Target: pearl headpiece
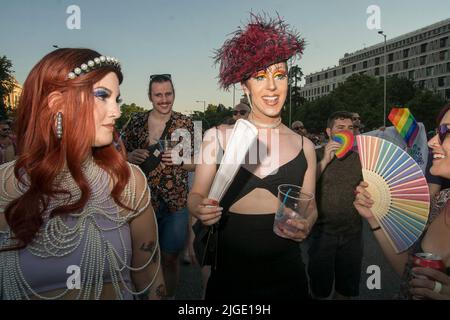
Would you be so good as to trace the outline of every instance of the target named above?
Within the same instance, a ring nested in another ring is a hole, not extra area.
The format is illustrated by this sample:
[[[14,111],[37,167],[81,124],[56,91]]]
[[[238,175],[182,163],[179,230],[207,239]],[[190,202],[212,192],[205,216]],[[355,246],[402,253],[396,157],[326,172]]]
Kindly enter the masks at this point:
[[[86,63],[81,64],[80,66],[75,68],[68,74],[68,78],[70,79],[74,79],[78,76],[84,73],[87,73],[92,70],[103,66],[109,65],[117,68],[120,69],[120,63],[118,59],[114,57],[108,56],[103,56],[102,54],[102,56],[94,58],[95,59],[90,60]]]

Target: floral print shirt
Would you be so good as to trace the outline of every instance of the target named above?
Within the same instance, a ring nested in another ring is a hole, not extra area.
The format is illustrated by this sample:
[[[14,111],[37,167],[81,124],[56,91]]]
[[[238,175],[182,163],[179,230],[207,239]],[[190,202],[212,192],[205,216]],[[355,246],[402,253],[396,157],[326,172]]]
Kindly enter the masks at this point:
[[[188,173],[179,165],[165,166],[160,163],[154,170],[149,172],[147,179],[151,190],[152,200],[152,205],[155,211],[158,210],[160,201],[164,201],[167,205],[170,212],[175,212],[187,207],[188,181]],[[127,152],[131,152],[136,149],[146,149],[148,146],[148,137],[149,133],[148,126],[148,119],[151,111],[132,114],[128,123],[122,130],[121,137]],[[166,137],[170,138],[176,129],[184,128],[189,131],[191,138],[191,150],[194,150],[194,126],[191,118],[178,112],[173,111],[170,119],[171,123]]]

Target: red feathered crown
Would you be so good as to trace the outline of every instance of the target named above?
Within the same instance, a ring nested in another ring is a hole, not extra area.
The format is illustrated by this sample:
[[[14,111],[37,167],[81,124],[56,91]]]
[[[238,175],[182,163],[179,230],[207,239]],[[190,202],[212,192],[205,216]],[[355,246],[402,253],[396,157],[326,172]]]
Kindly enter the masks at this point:
[[[216,51],[214,59],[216,64],[220,63],[219,83],[222,88],[227,89],[234,83],[240,82],[249,78],[254,72],[264,69],[273,64],[285,61],[295,55],[301,55],[303,51],[305,42],[296,32],[288,29],[289,26],[278,16],[274,19],[266,16],[262,16],[251,14],[250,21],[245,29],[239,28],[236,32],[232,33],[233,37],[225,42],[221,48]]]

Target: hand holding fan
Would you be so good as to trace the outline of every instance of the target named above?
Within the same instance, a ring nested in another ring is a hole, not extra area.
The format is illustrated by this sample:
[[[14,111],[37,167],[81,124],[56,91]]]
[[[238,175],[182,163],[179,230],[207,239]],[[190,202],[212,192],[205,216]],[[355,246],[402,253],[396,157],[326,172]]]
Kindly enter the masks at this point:
[[[227,145],[226,149],[219,168],[214,178],[209,194],[208,198],[220,201],[224,195],[244,161],[247,153],[252,144],[256,141],[258,135],[258,131],[256,127],[248,121],[242,119],[238,119],[235,124]]]
[[[332,140],[333,140],[341,144],[341,146],[336,152],[336,157],[340,159],[344,157],[348,152],[352,150],[354,143],[354,136],[352,132],[348,130],[344,130],[332,135]]]
[[[420,167],[406,152],[394,144],[382,139],[370,136],[359,135],[356,137],[364,180],[369,184],[367,189],[375,203],[371,209],[375,218],[397,253],[404,251],[410,247],[420,236],[424,229],[428,218],[430,199],[428,185]]]

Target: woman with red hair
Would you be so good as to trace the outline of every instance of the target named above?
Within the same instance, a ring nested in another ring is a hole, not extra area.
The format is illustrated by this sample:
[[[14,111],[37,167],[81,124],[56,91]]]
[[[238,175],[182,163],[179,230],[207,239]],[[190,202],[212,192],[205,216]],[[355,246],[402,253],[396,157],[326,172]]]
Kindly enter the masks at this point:
[[[307,279],[299,245],[307,236],[317,217],[315,202],[309,207],[309,214],[306,220],[287,220],[292,230],[280,229],[280,237],[273,232],[274,216],[278,208],[277,187],[282,184],[292,184],[302,186],[304,191],[315,194],[316,161],[314,146],[310,140],[295,133],[281,122],[281,111],[286,99],[288,88],[288,75],[287,60],[303,51],[304,41],[280,19],[252,16],[250,23],[244,29],[240,29],[217,51],[216,62],[220,63],[220,84],[225,89],[236,83],[240,82],[250,104],[251,110],[248,119],[258,130],[258,155],[265,154],[255,163],[249,161],[241,166],[220,204],[207,198],[220,161],[207,159],[208,154],[217,154],[220,149],[226,150],[226,125],[206,132],[202,148],[203,163],[197,165],[193,187],[188,199],[190,212],[205,225],[212,225],[219,221],[216,255],[206,290],[206,299],[304,299],[309,297]]]
[[[164,293],[164,284],[160,271],[159,250],[156,224],[145,177],[137,166],[128,163],[113,145],[114,124],[120,115],[120,95],[119,88],[122,78],[119,61],[115,57],[103,56],[93,50],[64,48],[56,50],[48,54],[34,67],[25,81],[17,116],[18,159],[0,166],[0,214],[0,247],[0,299],[131,299],[135,294],[147,298],[161,298]]]

